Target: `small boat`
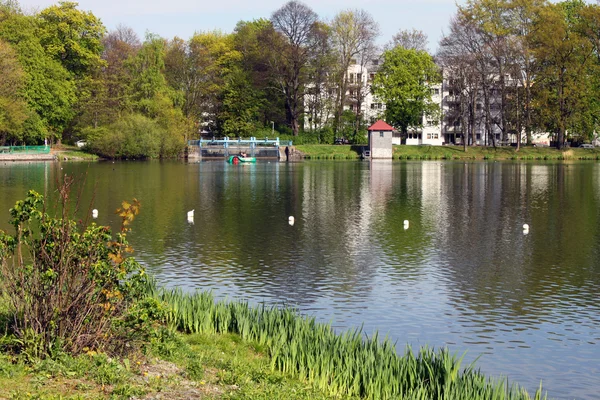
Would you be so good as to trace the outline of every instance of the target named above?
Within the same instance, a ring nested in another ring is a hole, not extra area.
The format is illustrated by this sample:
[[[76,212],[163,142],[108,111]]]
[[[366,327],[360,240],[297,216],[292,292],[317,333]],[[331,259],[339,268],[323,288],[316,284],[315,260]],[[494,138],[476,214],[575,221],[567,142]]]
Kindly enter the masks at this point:
[[[255,163],[257,158],[253,157],[245,157],[237,155],[232,155],[234,156],[229,156],[227,160],[230,164],[249,163]]]

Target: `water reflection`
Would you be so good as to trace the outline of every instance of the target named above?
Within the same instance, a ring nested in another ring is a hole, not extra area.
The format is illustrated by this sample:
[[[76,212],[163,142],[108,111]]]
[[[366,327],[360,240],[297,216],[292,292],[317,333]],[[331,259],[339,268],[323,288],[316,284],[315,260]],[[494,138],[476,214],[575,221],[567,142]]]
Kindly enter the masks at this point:
[[[362,325],[369,335],[376,329],[402,344],[448,346],[459,353],[468,350],[467,362],[482,354],[477,364],[487,373],[502,374],[534,391],[541,379],[554,398],[595,398],[600,388],[597,380],[600,355],[600,307],[597,292],[600,282],[600,165],[592,163],[372,162],[263,163],[235,166],[220,162],[189,163],[148,163],[42,164],[0,164],[0,209],[6,216],[0,218],[0,228],[7,229],[8,209],[31,188],[52,195],[55,181],[64,173],[86,177],[83,202],[94,200],[100,223],[116,227],[117,220],[113,213],[123,199],[139,198],[143,208],[130,237],[139,257],[165,285],[214,290],[219,297],[245,298],[253,303],[290,304],[340,329]],[[195,208],[194,224],[187,224],[186,213]],[[531,226],[528,236],[521,232],[524,222]],[[288,216],[295,216],[295,225],[288,225]],[[403,220],[410,220],[410,229],[403,229]]]

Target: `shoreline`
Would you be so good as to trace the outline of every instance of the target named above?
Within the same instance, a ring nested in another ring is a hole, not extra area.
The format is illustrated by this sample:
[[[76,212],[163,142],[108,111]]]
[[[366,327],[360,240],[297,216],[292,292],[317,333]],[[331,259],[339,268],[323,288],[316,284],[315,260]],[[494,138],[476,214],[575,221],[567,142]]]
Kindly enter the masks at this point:
[[[422,146],[393,145],[392,160],[479,160],[483,161],[490,160],[524,161],[535,160],[541,161],[548,160],[600,160],[600,148],[568,148],[559,150],[555,148],[523,146],[517,151],[515,147],[506,146],[502,147],[490,147],[480,146],[468,147],[466,153],[462,146]],[[298,151],[304,153],[304,159],[317,160],[351,160],[360,159],[362,150],[366,145],[297,145]]]

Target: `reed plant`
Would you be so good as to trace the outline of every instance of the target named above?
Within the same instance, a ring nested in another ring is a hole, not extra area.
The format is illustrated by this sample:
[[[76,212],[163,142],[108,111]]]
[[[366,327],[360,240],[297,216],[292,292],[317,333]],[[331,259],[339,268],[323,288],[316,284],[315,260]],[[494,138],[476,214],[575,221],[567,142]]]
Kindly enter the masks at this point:
[[[367,337],[360,328],[337,334],[329,324],[317,323],[314,317],[301,316],[294,309],[250,305],[243,301],[216,301],[210,292],[185,293],[179,289],[158,289],[150,284],[149,293],[164,302],[168,310],[167,322],[171,327],[187,333],[220,334],[232,333],[239,334],[243,340],[257,343],[267,350],[272,368],[308,381],[328,394],[338,397],[353,397],[369,399],[501,399],[506,400],[531,399],[527,391],[515,385],[510,387],[506,379],[489,379],[471,365],[463,368],[462,359],[444,349],[422,348],[416,353],[408,346],[403,356],[398,355],[395,345],[387,337],[382,339],[376,333],[371,337]],[[535,399],[544,398],[541,387],[535,392]]]

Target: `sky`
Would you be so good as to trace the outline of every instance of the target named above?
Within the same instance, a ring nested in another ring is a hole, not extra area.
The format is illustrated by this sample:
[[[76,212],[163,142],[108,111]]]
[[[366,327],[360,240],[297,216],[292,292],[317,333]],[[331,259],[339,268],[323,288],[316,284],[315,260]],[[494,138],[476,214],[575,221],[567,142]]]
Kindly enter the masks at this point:
[[[188,39],[196,32],[219,30],[230,34],[240,20],[249,21],[260,18],[269,18],[272,13],[285,4],[285,0],[263,0],[259,1],[245,0],[121,0],[79,0],[79,10],[90,11],[100,19],[109,31],[120,25],[130,27],[143,39],[147,31],[169,39],[177,36],[183,39]],[[304,0],[303,2],[316,12],[323,21],[330,21],[339,11],[351,9],[363,9],[371,14],[373,18],[379,25],[381,34],[377,41],[381,46],[390,41],[393,35],[402,29],[418,29],[428,34],[430,51],[435,52],[443,32],[447,32],[450,19],[456,12],[456,4],[463,4],[465,0],[344,0]],[[59,2],[52,0],[19,0],[22,10],[32,12],[41,10]]]

